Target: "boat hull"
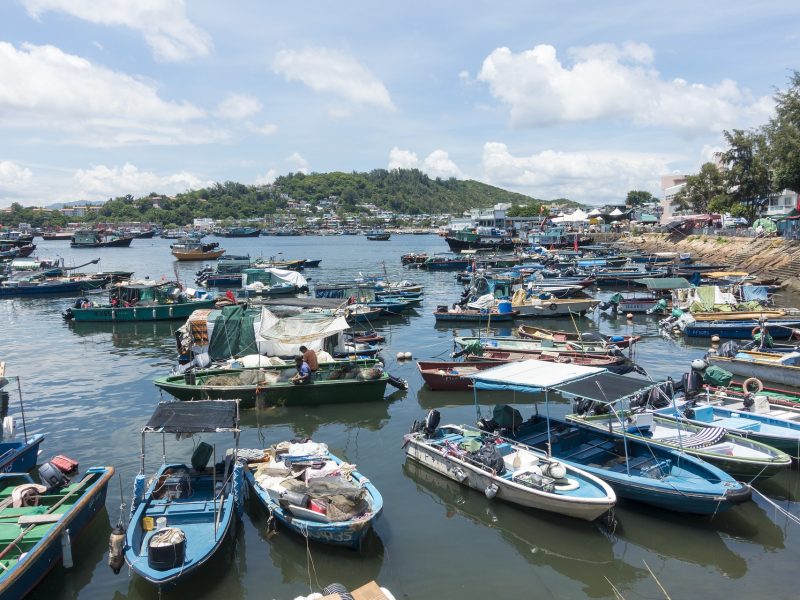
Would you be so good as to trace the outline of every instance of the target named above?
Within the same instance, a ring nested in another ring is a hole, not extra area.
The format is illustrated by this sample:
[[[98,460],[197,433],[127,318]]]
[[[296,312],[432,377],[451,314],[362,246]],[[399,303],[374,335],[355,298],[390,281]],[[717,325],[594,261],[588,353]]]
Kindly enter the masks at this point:
[[[222,256],[226,252],[223,248],[222,250],[218,250],[206,252],[182,252],[173,250],[172,253],[176,260],[183,261],[192,261],[215,260]]]
[[[104,509],[108,484],[114,473],[114,467],[94,467],[86,471],[99,473],[99,477],[81,493],[80,498],[64,515],[62,519],[29,551],[25,559],[4,573],[0,582],[0,598],[22,598],[32,591],[36,586],[62,559],[62,532],[68,529],[73,544],[97,514]]]
[[[526,304],[513,306],[514,310],[519,312],[518,318],[548,318],[563,317],[572,314],[578,314],[582,315],[599,304],[599,301],[592,299],[585,300],[565,300],[546,302],[539,304]]]
[[[122,237],[111,240],[92,243],[86,243],[72,242],[70,245],[71,248],[97,248],[120,247],[129,247],[134,238],[132,237]]]
[[[497,322],[512,321],[518,315],[517,311],[502,313],[495,312],[490,314],[479,311],[467,311],[455,312],[449,311],[447,312],[435,312],[434,315],[436,322],[479,322],[483,323],[488,322]]]
[[[166,305],[123,307],[101,307],[81,309],[71,308],[70,311],[72,320],[76,322],[141,322],[171,320],[188,318],[194,310],[212,308],[216,302],[215,298],[207,300],[200,300],[189,303],[178,303]]]
[[[783,385],[797,387],[800,380],[800,367],[796,367],[777,364],[771,364],[710,355],[706,358],[708,363],[722,368],[741,378],[748,378],[755,377],[760,380],[776,383]]]
[[[454,391],[467,390],[472,387],[472,380],[467,376],[480,370],[496,367],[497,362],[481,362],[477,361],[463,362],[447,362],[419,361],[417,365],[421,376],[430,389],[434,391]]]
[[[732,339],[750,339],[754,328],[761,327],[757,321],[743,322],[718,322],[698,321],[691,325],[687,325],[684,329],[685,335],[689,337],[710,337],[716,335],[721,338]],[[765,326],[772,338],[777,339],[790,339],[793,334],[793,328],[800,327],[800,321],[788,321],[783,323],[777,322],[767,322]]]
[[[456,252],[463,250],[469,250],[478,249],[504,251],[509,251],[514,249],[514,245],[513,241],[485,241],[483,240],[469,241],[446,236],[445,239],[451,251]]]
[[[30,437],[27,442],[8,442],[0,443],[0,472],[5,473],[26,473],[32,470],[36,465],[40,445],[44,438],[43,434],[37,434]]]

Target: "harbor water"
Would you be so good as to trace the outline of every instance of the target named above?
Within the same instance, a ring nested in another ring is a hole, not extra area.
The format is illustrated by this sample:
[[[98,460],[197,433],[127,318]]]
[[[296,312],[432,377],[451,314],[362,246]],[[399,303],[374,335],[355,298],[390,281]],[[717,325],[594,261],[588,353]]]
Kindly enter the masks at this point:
[[[798,467],[757,485],[753,500],[712,518],[670,513],[622,500],[615,510],[616,523],[587,523],[508,505],[462,487],[418,465],[405,463],[401,442],[414,421],[434,407],[441,411],[443,423],[474,424],[477,410],[489,412],[495,403],[515,403],[526,418],[535,409],[530,396],[493,392],[433,392],[424,387],[413,360],[397,361],[397,352],[412,352],[415,359],[446,360],[453,349],[453,336],[477,334],[476,328],[434,326],[433,312],[438,305],[454,303],[462,291],[452,272],[425,272],[400,266],[401,253],[446,251],[446,244],[438,236],[395,235],[387,242],[369,242],[362,236],[314,237],[270,237],[218,240],[228,253],[281,258],[322,259],[321,267],[304,272],[314,281],[388,272],[390,280],[408,279],[425,285],[424,303],[407,315],[377,322],[374,327],[387,338],[383,355],[388,372],[409,381],[407,392],[388,388],[383,403],[243,411],[241,447],[260,448],[294,437],[313,437],[372,480],[384,497],[384,511],[361,553],[315,545],[281,528],[274,537],[267,537],[267,516],[251,500],[234,540],[198,575],[161,594],[162,598],[291,599],[337,581],[352,589],[374,579],[400,599],[575,598],[663,599],[662,585],[671,598],[797,598],[796,573],[800,558],[800,526],[789,515],[800,515]],[[67,571],[59,564],[34,592],[33,598],[140,600],[160,597],[155,587],[131,574],[126,566],[117,576],[106,566],[110,527],[129,514],[133,478],[139,469],[141,429],[161,397],[152,380],[169,372],[176,362],[174,334],[181,322],[146,324],[66,324],[60,314],[73,302],[68,298],[0,300],[0,360],[6,361],[8,374],[20,376],[28,433],[45,433],[41,461],[62,453],[79,460],[82,469],[94,465],[114,465],[118,473],[108,489],[107,509],[73,545],[74,566]],[[631,356],[653,378],[678,377],[709,349],[705,339],[686,343],[661,337],[655,318],[639,315],[632,320],[596,313],[576,323],[580,328],[644,336]],[[39,257],[63,256],[69,266],[98,258],[102,270],[133,270],[137,278],[179,278],[190,285],[202,263],[174,263],[167,239],[135,240],[129,249],[71,250],[67,242],[37,241]],[[198,440],[166,440],[167,458],[186,462]],[[162,462],[161,438],[148,440],[148,475]],[[571,319],[547,319],[531,324],[575,330]],[[551,396],[549,410],[555,414],[568,412],[569,404]],[[491,329],[499,335],[512,335],[510,326]],[[209,436],[221,448],[232,440]],[[19,422],[17,405],[10,409]]]

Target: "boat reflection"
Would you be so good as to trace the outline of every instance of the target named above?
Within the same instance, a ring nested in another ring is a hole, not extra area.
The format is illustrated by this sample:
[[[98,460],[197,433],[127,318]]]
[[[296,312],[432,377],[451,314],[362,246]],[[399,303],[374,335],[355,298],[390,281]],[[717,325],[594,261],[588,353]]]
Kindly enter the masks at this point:
[[[364,581],[377,580],[383,564],[385,552],[383,542],[373,528],[364,540],[361,551],[357,552],[349,549],[323,544],[308,544],[303,537],[278,526],[277,532],[273,534],[268,533],[267,521],[268,517],[261,506],[251,498],[246,510],[246,518],[250,518],[251,524],[258,532],[261,543],[268,543],[268,552],[274,567],[280,571],[282,584],[302,583],[308,586],[310,571],[314,583],[318,582],[323,586],[335,581],[353,589],[363,585]]]
[[[644,566],[636,567],[615,559],[612,541],[602,530],[603,525],[583,522],[555,515],[523,510],[501,502],[490,502],[482,495],[466,488],[412,461],[406,461],[403,466],[403,473],[416,484],[418,490],[443,506],[447,519],[459,515],[479,525],[496,531],[527,560],[534,565],[549,567],[568,578],[581,583],[583,593],[588,597],[607,597],[612,594],[609,580],[617,587],[649,576]]]
[[[170,352],[170,358],[174,360],[177,356],[175,338],[175,332],[183,325],[183,321],[158,321],[138,323],[110,323],[78,322],[70,321],[64,324],[78,337],[98,343],[110,342],[115,349],[126,350],[158,351],[160,357],[164,348]]]
[[[422,383],[417,390],[417,399],[420,406],[423,410],[437,409],[449,407],[474,405],[477,397],[477,405],[490,407],[503,403],[512,404],[517,403],[524,398],[527,410],[530,404],[540,407],[540,411],[544,415],[545,397],[544,393],[530,394],[526,393],[523,398],[513,392],[503,391],[494,391],[490,393],[481,392],[476,395],[472,390],[466,391],[432,391]],[[552,404],[562,403],[568,407],[567,402],[552,394],[549,399]],[[557,414],[565,412],[562,408]]]

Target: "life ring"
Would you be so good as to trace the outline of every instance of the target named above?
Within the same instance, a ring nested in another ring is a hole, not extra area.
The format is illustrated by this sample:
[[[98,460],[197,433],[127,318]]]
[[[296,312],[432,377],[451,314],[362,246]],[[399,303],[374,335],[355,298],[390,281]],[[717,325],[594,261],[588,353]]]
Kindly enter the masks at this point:
[[[742,386],[744,393],[757,393],[761,392],[764,388],[763,384],[758,378],[754,377],[750,377],[743,382]],[[751,391],[750,386],[751,384],[755,384],[755,389]]]
[[[554,485],[554,489],[559,492],[565,492],[574,490],[579,488],[579,482],[574,479],[565,477],[565,478],[556,481]]]
[[[751,332],[751,337],[753,337],[758,333],[761,331],[761,326],[757,326],[753,328]]]
[[[551,302],[548,307],[550,311],[555,311],[558,309],[558,305],[554,302]]]

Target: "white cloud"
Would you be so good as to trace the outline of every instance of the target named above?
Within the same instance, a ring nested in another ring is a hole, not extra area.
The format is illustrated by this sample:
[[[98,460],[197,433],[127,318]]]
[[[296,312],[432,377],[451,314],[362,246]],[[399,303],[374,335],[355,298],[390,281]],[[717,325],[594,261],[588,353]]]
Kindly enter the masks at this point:
[[[186,101],[178,102],[161,99],[154,84],[94,64],[86,59],[66,53],[56,47],[25,44],[19,49],[8,43],[0,42],[0,126],[19,128],[43,128],[72,134],[74,143],[85,145],[120,145],[134,143],[174,144],[179,143],[208,143],[226,137],[222,132],[206,131],[197,126],[187,127],[187,123],[205,117],[204,111]]]
[[[257,176],[254,182],[255,185],[269,185],[273,183],[279,174],[277,170],[270,168],[266,174]]]
[[[308,160],[304,159],[297,151],[285,159],[289,164],[291,168],[291,172],[300,172],[306,174],[310,172]]]
[[[388,170],[401,169],[418,169],[424,172],[431,177],[450,178],[450,177],[463,178],[464,176],[460,169],[449,157],[449,153],[441,149],[433,150],[424,160],[420,161],[416,153],[394,147],[390,150],[389,159]]]
[[[262,106],[258,99],[252,96],[237,94],[229,94],[226,98],[222,100],[218,106],[217,114],[223,118],[240,120],[247,118],[261,111]]]
[[[419,160],[416,154],[410,151],[402,150],[394,146],[390,151],[389,158],[388,170],[401,169],[408,169],[419,168]]]
[[[506,47],[497,48],[486,57],[477,79],[488,84],[491,94],[498,100],[509,107],[512,125],[519,127],[548,125],[556,123],[606,119],[629,119],[638,125],[665,126],[690,134],[758,124],[767,120],[772,106],[771,98],[764,97],[755,99],[733,81],[727,79],[713,85],[691,84],[679,79],[665,81],[652,65],[653,51],[648,45],[629,42],[621,46],[604,44],[572,49],[568,53],[573,60],[571,65],[560,61],[553,46],[543,44],[516,54]]]
[[[27,168],[10,161],[0,161],[0,198],[5,199],[17,199],[29,195],[31,183],[33,179],[33,174],[31,170]]]
[[[504,143],[490,142],[484,145],[482,160],[484,179],[488,183],[544,199],[564,197],[580,202],[594,204],[623,200],[631,189],[642,189],[658,194],[657,183],[661,175],[670,171],[668,158],[658,155],[615,152],[559,152],[548,150],[529,156],[513,156]]]
[[[256,125],[252,123],[248,123],[248,130],[267,136],[275,135],[278,129],[278,125],[272,123],[268,123],[261,125]]]
[[[190,189],[196,189],[212,185],[213,181],[207,181],[185,171],[167,175],[159,175],[152,172],[142,171],[130,163],[126,163],[122,167],[116,166],[110,167],[103,165],[98,165],[88,169],[78,169],[72,177],[73,197],[92,200],[130,194],[134,196],[142,196],[152,192],[168,193],[169,194],[183,192]]]
[[[156,59],[164,61],[179,61],[198,56],[206,56],[211,52],[213,45],[209,34],[188,21],[184,0],[144,0],[131,2],[130,0],[103,0],[99,3],[95,0],[22,0],[29,14],[36,19],[40,19],[41,15],[49,11],[62,12],[83,20],[102,25],[127,27],[140,33],[150,47]]]
[[[309,48],[301,51],[285,50],[278,52],[273,62],[273,70],[289,81],[300,81],[315,91],[333,94],[356,104],[365,105],[372,105],[389,110],[395,110],[388,91],[380,80],[352,56],[334,50],[323,48]]]

